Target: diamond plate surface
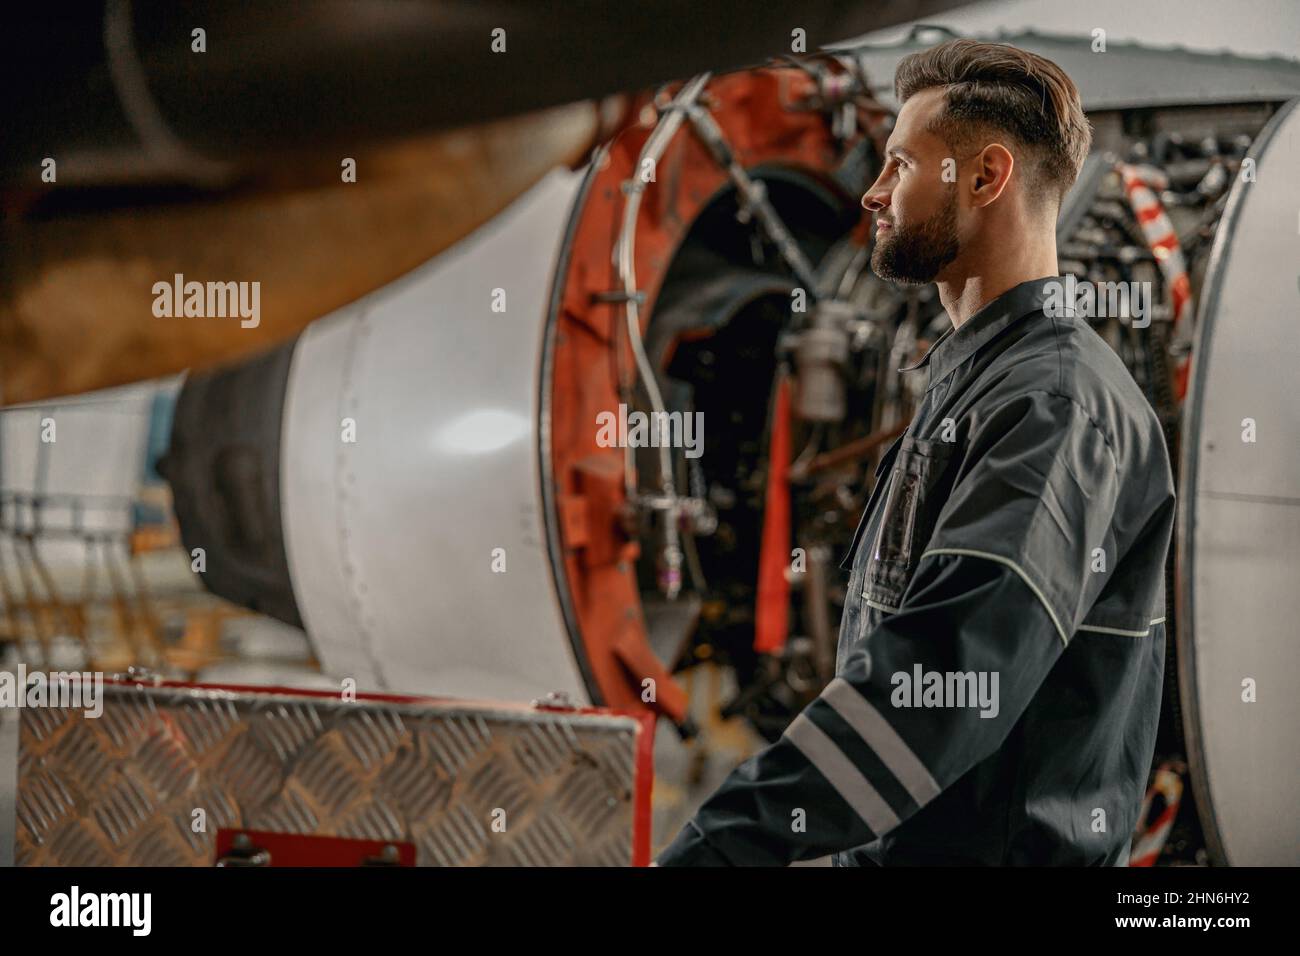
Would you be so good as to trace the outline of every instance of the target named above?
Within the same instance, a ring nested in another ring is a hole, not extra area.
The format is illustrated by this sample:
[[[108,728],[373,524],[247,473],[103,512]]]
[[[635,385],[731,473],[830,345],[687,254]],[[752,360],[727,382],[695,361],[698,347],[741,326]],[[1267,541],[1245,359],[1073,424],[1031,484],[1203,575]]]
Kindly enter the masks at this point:
[[[88,720],[80,710],[23,710],[19,741],[16,862],[24,866],[211,866],[217,829],[230,828],[412,842],[420,865],[464,866],[629,865],[633,851],[639,724],[633,717],[434,702],[345,701],[331,697],[214,689],[107,685],[102,717]]]

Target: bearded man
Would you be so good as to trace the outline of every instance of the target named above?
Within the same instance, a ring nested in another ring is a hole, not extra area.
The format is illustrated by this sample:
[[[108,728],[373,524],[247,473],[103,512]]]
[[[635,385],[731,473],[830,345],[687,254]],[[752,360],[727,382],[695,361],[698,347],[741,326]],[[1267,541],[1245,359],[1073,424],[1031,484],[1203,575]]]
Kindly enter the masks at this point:
[[[1172,475],[1160,423],[1120,360],[1084,320],[1043,305],[1060,290],[1054,229],[1061,203],[1087,156],[1092,134],[1073,82],[1052,62],[1007,45],[955,40],[905,58],[894,83],[901,106],[879,177],[862,200],[877,222],[872,267],[885,280],[934,284],[952,325],[906,374],[925,377],[925,392],[909,428],[879,462],[878,480],[841,568],[849,573],[835,678],[774,743],[735,770],[658,859],[658,865],[780,865],[832,854],[837,865],[942,864],[1125,865],[1153,754],[1162,691],[1166,560],[1175,509]]]

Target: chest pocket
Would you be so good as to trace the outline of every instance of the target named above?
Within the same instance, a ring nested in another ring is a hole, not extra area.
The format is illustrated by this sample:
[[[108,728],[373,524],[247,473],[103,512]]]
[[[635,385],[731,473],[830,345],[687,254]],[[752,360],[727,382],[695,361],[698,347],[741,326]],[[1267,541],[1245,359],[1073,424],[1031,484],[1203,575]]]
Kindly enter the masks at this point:
[[[885,612],[897,611],[909,581],[934,529],[938,515],[951,489],[951,465],[956,444],[908,437],[903,439],[894,461],[877,531],[868,553],[862,595],[868,605]]]

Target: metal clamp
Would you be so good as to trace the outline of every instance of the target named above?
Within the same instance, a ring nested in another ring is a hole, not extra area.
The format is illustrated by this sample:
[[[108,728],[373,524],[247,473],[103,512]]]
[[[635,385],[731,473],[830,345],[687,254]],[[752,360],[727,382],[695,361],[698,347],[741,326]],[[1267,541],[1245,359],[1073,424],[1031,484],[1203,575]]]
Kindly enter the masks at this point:
[[[255,846],[247,834],[241,833],[235,836],[230,853],[218,859],[216,867],[269,867],[271,863],[271,854],[266,850]]]
[[[537,708],[571,710],[576,710],[577,706],[566,691],[550,691],[544,698],[531,700],[531,706]]]

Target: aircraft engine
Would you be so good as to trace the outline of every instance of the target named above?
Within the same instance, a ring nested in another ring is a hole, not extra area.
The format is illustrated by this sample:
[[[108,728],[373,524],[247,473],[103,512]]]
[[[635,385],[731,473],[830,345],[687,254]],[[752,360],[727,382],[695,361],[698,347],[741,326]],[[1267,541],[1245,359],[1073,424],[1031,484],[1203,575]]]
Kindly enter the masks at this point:
[[[554,170],[485,227],[398,281],[314,323],[294,340],[248,364],[190,376],[180,396],[166,462],[186,549],[204,548],[210,589],[307,629],[325,672],[366,689],[507,700],[546,697],[656,711],[690,733],[682,675],[706,659],[734,668],[740,692],[724,706],[773,738],[831,676],[844,581],[838,565],[871,488],[878,454],[908,422],[915,397],[895,370],[919,355],[947,322],[931,288],[899,288],[874,276],[860,197],[873,178],[893,114],[875,95],[858,57],[840,54],[691,79],[635,99],[628,122],[578,171]],[[1176,627],[1157,762],[1188,762],[1206,848],[1216,861],[1275,862],[1294,853],[1300,785],[1290,738],[1300,713],[1282,678],[1300,679],[1290,621],[1300,616],[1294,581],[1300,435],[1285,383],[1300,356],[1294,310],[1296,252],[1269,247],[1280,234],[1293,242],[1300,112],[1274,101],[1151,108],[1136,127],[1119,108],[1090,109],[1099,147],[1062,211],[1058,240],[1063,269],[1098,282],[1144,282],[1154,291],[1149,325],[1113,315],[1097,322],[1162,415],[1181,474],[1182,511],[1169,612]],[[1247,417],[1284,435],[1265,448],[1238,440]],[[1258,703],[1240,706],[1244,679],[1258,682]]]
[[[811,454],[901,420],[870,401],[896,296],[864,269],[866,249],[854,232],[862,189],[872,179],[887,112],[865,97],[852,72],[835,63],[704,76],[638,104],[634,120],[579,172],[555,171],[485,228],[405,278],[313,325],[297,339],[245,366],[190,377],[178,402],[171,452],[163,465],[172,482],[187,549],[205,548],[208,586],[234,600],[307,627],[325,669],[380,689],[515,698],[562,692],[576,701],[654,708],[681,721],[685,698],[669,673],[695,633],[698,647],[724,636],[752,672],[752,615],[775,380],[779,367],[809,369],[797,403],[817,419],[797,432]],[[810,470],[819,538],[811,548],[823,642],[830,641],[826,563],[861,500],[863,463],[844,460]],[[601,446],[598,417],[623,423],[658,410],[677,427],[702,421],[705,456],[690,450]]]

